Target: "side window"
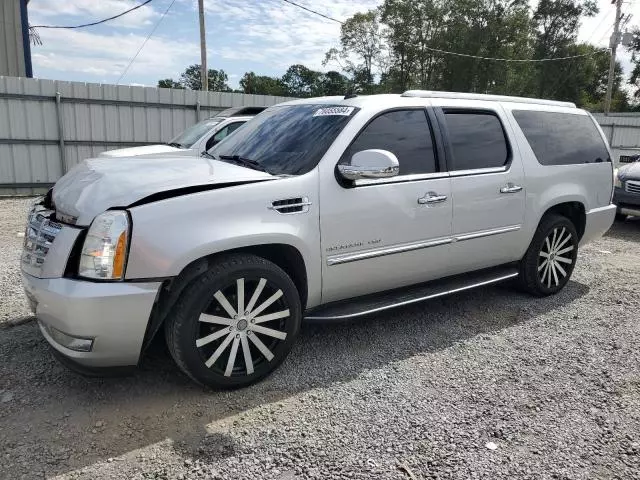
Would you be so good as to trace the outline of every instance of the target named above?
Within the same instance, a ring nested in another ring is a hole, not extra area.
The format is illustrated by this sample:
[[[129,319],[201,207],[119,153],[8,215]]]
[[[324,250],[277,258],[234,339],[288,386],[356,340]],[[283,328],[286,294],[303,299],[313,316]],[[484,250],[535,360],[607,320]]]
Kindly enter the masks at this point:
[[[349,164],[353,155],[358,152],[369,149],[382,149],[394,153],[398,159],[400,167],[400,175],[437,172],[437,166],[432,137],[430,127],[424,110],[419,110],[407,110],[393,111],[382,114],[369,123],[345,152],[340,163]]]
[[[236,122],[226,126],[219,131],[212,137],[208,140],[206,146],[206,150],[208,150],[215,145],[221,141],[240,127],[245,123],[243,122]]]
[[[452,165],[448,165],[451,171],[498,167],[505,166],[509,159],[509,149],[502,125],[498,117],[494,114],[484,111],[469,111],[443,110],[452,151]]]
[[[601,162],[607,162],[611,161],[605,144],[592,119],[585,115],[554,112],[532,111],[513,111],[514,117],[522,130],[539,163],[543,165],[562,165]]]

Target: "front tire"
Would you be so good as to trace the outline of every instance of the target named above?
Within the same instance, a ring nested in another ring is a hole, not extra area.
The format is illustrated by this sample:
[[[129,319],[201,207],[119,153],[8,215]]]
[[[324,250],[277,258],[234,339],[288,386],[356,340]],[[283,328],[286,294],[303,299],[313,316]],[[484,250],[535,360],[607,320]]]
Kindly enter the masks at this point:
[[[165,324],[167,344],[172,356],[181,370],[198,383],[216,389],[227,389],[248,386],[266,377],[282,363],[290,351],[300,329],[302,310],[299,294],[291,278],[278,266],[260,257],[252,255],[234,255],[222,259],[212,265],[208,271],[186,287],[172,315]]]
[[[542,297],[558,293],[568,283],[575,265],[578,249],[578,235],[574,225],[568,218],[557,214],[549,214],[544,216],[525,255],[520,263],[520,272],[519,281],[522,288],[531,294]]]

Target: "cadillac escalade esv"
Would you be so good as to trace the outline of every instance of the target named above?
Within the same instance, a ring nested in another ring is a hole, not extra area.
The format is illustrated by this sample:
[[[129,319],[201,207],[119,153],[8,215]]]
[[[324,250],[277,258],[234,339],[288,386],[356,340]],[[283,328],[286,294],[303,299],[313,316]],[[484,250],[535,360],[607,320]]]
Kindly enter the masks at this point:
[[[347,319],[511,279],[536,297],[558,293],[570,280],[580,246],[602,235],[611,227],[617,208],[612,204],[613,170],[607,143],[593,117],[573,104],[524,98],[409,90],[401,95],[314,98],[288,102],[265,110],[200,158],[129,158],[125,163],[106,158],[88,159],[68,172],[30,213],[21,263],[25,288],[44,336],[62,361],[87,371],[136,365],[156,333],[163,328],[169,349],[178,366],[195,381],[218,389],[246,386],[268,375],[285,359],[297,337],[303,319]]]

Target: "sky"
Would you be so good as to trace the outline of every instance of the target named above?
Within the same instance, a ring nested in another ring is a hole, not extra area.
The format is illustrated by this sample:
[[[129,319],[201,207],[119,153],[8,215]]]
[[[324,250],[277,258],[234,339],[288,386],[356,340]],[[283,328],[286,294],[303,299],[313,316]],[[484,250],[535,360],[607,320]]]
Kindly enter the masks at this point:
[[[188,65],[200,62],[197,0],[176,0],[124,76],[125,69],[173,0],[154,0],[148,4],[123,17],[98,26],[72,30],[62,29],[38,29],[43,45],[32,47],[34,76],[40,78],[129,85],[156,85],[161,78],[177,78]],[[310,13],[280,0],[205,0],[207,56],[208,68],[222,69],[229,75],[229,84],[235,89],[244,72],[251,71],[262,75],[281,76],[290,65],[300,63],[317,70],[327,71],[333,67],[321,65],[325,52],[338,45],[340,25]],[[31,25],[76,25],[106,18],[139,4],[143,0],[29,0],[29,21]],[[580,40],[604,46],[608,46],[615,10],[609,0],[597,0],[601,12],[596,17],[583,20],[579,36]],[[355,13],[377,7],[383,0],[295,0],[301,4],[334,18],[344,20]],[[640,25],[640,0],[629,0],[624,3],[623,12],[632,14],[628,26]],[[626,74],[630,72],[630,53],[619,47],[619,57]]]

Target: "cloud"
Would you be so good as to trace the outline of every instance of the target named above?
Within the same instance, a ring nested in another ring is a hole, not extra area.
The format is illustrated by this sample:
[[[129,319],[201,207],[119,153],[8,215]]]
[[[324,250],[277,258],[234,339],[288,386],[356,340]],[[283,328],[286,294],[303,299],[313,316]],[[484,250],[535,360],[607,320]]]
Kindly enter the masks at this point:
[[[205,0],[205,8],[208,15],[208,25],[215,25],[216,35],[223,31],[229,45],[216,50],[216,54],[228,60],[245,60],[256,64],[283,69],[293,64],[302,63],[311,68],[324,70],[322,63],[325,52],[338,44],[340,32],[340,24],[313,14],[280,0],[253,2],[241,0],[233,4],[220,2],[216,0]],[[324,4],[307,0],[296,0],[302,5],[336,19],[342,21],[357,12],[362,12],[377,7],[381,0],[337,0]],[[256,66],[254,70],[259,71],[261,66]]]
[[[76,72],[97,75],[118,77],[145,40],[146,35],[129,33],[125,35],[119,34],[108,35],[95,33],[84,30],[45,30],[41,35],[47,51],[33,53],[33,61],[36,69],[46,69],[69,72]],[[189,42],[153,36],[147,43],[129,70],[128,76],[138,74],[161,76],[171,71],[178,72],[191,57],[184,52],[192,52],[197,55],[198,45]]]
[[[88,23],[110,17],[125,11],[141,3],[137,0],[41,0],[36,0],[29,5],[30,23],[36,25],[42,24],[71,25],[82,23]],[[159,15],[149,3],[117,19],[107,22],[110,26],[130,28],[138,28],[149,25]]]

